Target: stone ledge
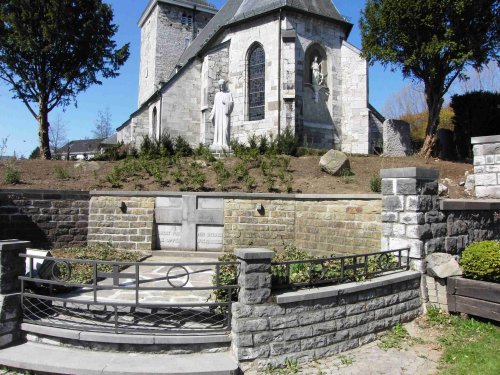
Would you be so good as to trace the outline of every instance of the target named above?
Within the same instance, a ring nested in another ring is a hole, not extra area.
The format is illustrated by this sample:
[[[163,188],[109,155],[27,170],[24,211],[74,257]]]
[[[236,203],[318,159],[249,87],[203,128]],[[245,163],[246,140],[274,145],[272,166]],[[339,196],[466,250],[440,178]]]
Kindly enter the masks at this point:
[[[14,194],[21,195],[25,196],[26,199],[57,200],[64,200],[68,199],[77,200],[88,200],[91,194],[87,191],[55,190],[32,190],[10,189],[1,189],[0,194],[1,196]]]
[[[167,336],[145,335],[118,334],[64,329],[46,326],[35,325],[27,323],[21,323],[21,330],[27,333],[29,333],[58,338],[102,343],[115,344],[146,345],[196,345],[201,344],[230,343],[232,338],[227,334],[213,335],[191,335]]]
[[[440,203],[440,209],[446,211],[464,210],[467,211],[482,211],[495,210],[500,209],[500,201],[491,199],[492,200],[442,200]]]
[[[305,201],[316,200],[381,200],[381,194],[280,194],[258,193],[242,193],[202,192],[176,192],[154,191],[147,192],[141,191],[134,192],[128,191],[91,191],[90,194],[93,197],[142,197],[142,198],[171,197],[194,196],[201,197],[233,199],[255,199],[278,200],[301,200]]]
[[[474,145],[478,144],[495,143],[500,143],[500,135],[495,135],[497,136],[493,136],[475,137],[471,138],[471,144]]]
[[[11,240],[1,240],[0,243],[0,251],[5,250],[14,250],[25,249],[30,246],[31,246],[31,242],[29,241],[21,241],[13,239]]]
[[[430,169],[413,167],[409,167],[405,168],[385,169],[380,171],[381,178],[403,178],[426,179],[439,179],[439,171],[434,169]]]
[[[340,295],[344,295],[381,287],[405,281],[417,279],[421,278],[421,273],[413,271],[406,271],[379,277],[375,279],[362,282],[354,282],[340,285],[330,286],[284,293],[280,294],[276,296],[276,301],[278,304],[282,304],[307,301],[325,298],[336,297]]]
[[[234,254],[240,259],[247,260],[270,260],[274,258],[275,252],[267,249],[259,248],[250,248],[244,249],[240,248],[234,250]]]

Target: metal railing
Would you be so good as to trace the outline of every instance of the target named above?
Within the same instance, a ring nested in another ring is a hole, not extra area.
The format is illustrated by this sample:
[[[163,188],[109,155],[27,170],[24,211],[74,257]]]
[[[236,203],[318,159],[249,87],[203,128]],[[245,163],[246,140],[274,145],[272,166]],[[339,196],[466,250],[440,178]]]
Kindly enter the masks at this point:
[[[272,286],[274,290],[330,285],[335,285],[350,282],[361,281],[385,274],[409,269],[409,256],[410,248],[390,251],[348,256],[344,256],[318,259],[285,261],[272,263]]]
[[[122,262],[56,258],[31,255],[20,255],[27,259],[27,272],[25,276],[20,277],[22,294],[23,321],[27,323],[70,329],[103,332],[164,335],[187,333],[221,333],[231,331],[231,296],[238,291],[237,276],[238,262],[184,263]],[[229,268],[234,274],[234,279],[221,281],[221,272],[222,268]]]

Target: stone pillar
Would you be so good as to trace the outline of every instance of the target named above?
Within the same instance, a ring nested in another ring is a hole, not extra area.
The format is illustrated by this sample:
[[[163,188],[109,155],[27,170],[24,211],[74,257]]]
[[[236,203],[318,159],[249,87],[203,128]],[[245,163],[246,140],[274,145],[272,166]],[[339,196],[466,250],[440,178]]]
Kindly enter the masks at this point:
[[[21,258],[20,255],[26,253],[26,249],[31,243],[27,241],[7,240],[5,241],[0,241],[0,348],[10,345],[20,338],[20,331],[19,327],[21,319],[21,297],[20,299],[21,284],[17,277],[25,274],[25,258]]]
[[[240,262],[240,270],[238,280],[240,288],[238,302],[232,305],[232,321],[233,351],[238,361],[249,361],[269,357],[270,351],[268,334],[269,326],[268,316],[274,314],[272,310],[281,309],[277,305],[268,303],[271,295],[271,261],[275,255],[273,251],[265,249],[236,249],[235,254]],[[259,336],[266,335],[266,341]]]
[[[447,231],[444,215],[439,211],[438,192],[438,182],[439,174],[438,170],[415,168],[399,168],[397,169],[381,170],[383,199],[382,218],[383,226],[382,251],[395,250],[406,248],[410,248],[411,268],[425,273],[425,257],[432,252],[444,250],[444,241]]]
[[[475,146],[473,147],[474,157],[475,191],[476,197],[479,198],[500,198],[500,135],[496,136],[480,137],[471,138],[471,143]]]

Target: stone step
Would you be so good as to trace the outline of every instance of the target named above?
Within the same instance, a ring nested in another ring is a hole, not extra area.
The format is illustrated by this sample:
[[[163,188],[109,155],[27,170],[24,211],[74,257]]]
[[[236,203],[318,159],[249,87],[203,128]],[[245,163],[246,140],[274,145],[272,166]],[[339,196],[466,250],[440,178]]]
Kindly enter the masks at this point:
[[[68,346],[79,348],[92,349],[96,347],[101,348],[107,351],[119,351],[126,347],[128,351],[145,353],[152,352],[158,352],[175,354],[198,353],[208,353],[223,352],[229,349],[231,342],[231,336],[228,334],[196,334],[160,335],[134,334],[119,334],[77,330],[60,328],[43,325],[38,325],[27,323],[22,323],[21,328],[27,341],[35,343],[57,346]]]
[[[202,353],[183,355],[102,352],[65,347],[60,347],[29,342],[0,350],[0,365],[15,369],[56,374],[88,375],[101,374],[108,375],[129,374],[137,375],[141,374],[162,375],[235,375],[240,373],[238,363],[228,352],[220,353]]]
[[[158,257],[165,257],[164,261],[168,263],[168,258],[186,258],[186,263],[197,258],[206,259],[214,259],[214,261],[225,254],[222,252],[214,252],[206,251],[200,252],[196,251],[188,251],[166,250],[154,250],[152,253],[153,256]]]

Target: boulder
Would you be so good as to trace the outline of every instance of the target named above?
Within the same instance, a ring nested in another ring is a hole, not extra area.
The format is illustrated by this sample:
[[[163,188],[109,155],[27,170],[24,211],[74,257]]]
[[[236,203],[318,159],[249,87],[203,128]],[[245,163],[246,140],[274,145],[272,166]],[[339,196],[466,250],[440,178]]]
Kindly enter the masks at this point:
[[[410,134],[410,124],[404,121],[388,119],[383,123],[383,134],[384,156],[393,157],[403,157],[411,155],[412,149]]]
[[[82,161],[74,163],[74,167],[76,169],[81,169],[85,172],[92,172],[97,171],[101,168],[99,163],[95,161]]]
[[[439,197],[440,196],[444,196],[448,195],[449,190],[448,186],[442,183],[439,183],[438,190]]]
[[[341,175],[345,171],[350,171],[350,163],[347,155],[342,152],[335,150],[331,150],[323,156],[320,161],[320,166],[322,170],[332,175],[337,176]]]
[[[475,187],[475,176],[474,174],[470,174],[466,176],[465,187],[464,185],[465,191],[472,192],[474,191]]]
[[[458,263],[455,259],[451,254],[439,253],[435,253],[426,257],[427,267],[427,274],[431,276],[444,279],[449,277],[456,276],[461,276],[463,273]]]

